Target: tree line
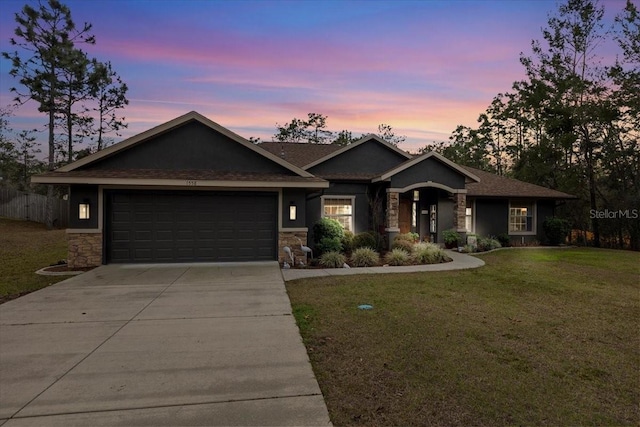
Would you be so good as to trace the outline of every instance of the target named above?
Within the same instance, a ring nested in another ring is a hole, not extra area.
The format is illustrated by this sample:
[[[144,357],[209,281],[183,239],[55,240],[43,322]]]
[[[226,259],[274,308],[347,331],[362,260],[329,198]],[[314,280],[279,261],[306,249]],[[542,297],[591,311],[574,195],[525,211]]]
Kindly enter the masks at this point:
[[[512,91],[496,95],[486,110],[478,116],[478,127],[459,126],[454,130],[448,143],[436,143],[426,146],[423,151],[435,150],[455,162],[573,194],[579,199],[564,206],[559,211],[568,217],[575,228],[592,232],[593,245],[640,249],[640,139],[640,20],[637,7],[629,0],[617,14],[612,27],[604,24],[604,7],[594,0],[566,0],[549,19],[540,39],[532,41],[530,54],[521,54],[520,61],[526,72],[526,78],[513,83]]]
[[[272,138],[275,141],[287,143],[303,143],[326,144],[334,144],[342,146],[348,145],[367,135],[363,134],[359,137],[354,137],[353,132],[346,130],[342,130],[338,132],[330,131],[327,127],[327,120],[328,116],[318,113],[308,113],[306,120],[294,118],[283,125],[276,123],[276,132]],[[386,141],[395,146],[406,140],[406,136],[396,134],[392,126],[387,124],[380,124],[377,129],[377,135]],[[261,142],[256,138],[249,139],[256,143]]]
[[[90,22],[78,27],[72,18],[70,8],[57,0],[48,0],[33,6],[27,3],[15,16],[17,26],[10,41],[15,50],[1,53],[12,64],[9,74],[21,84],[10,89],[15,95],[15,106],[0,110],[0,159],[2,163],[2,176],[25,187],[27,175],[42,169],[51,170],[95,151],[100,150],[112,142],[111,133],[116,134],[127,125],[120,111],[128,104],[127,93],[128,87],[113,69],[109,61],[104,62],[90,57],[82,48],[96,43]],[[17,134],[11,131],[9,120],[14,108],[18,108],[30,101],[36,103],[38,111],[46,115],[48,157],[44,165],[34,157],[38,150],[34,142],[36,129],[24,130]],[[91,146],[76,150],[87,139],[91,141]],[[53,195],[53,186],[48,186],[47,194],[50,199]]]

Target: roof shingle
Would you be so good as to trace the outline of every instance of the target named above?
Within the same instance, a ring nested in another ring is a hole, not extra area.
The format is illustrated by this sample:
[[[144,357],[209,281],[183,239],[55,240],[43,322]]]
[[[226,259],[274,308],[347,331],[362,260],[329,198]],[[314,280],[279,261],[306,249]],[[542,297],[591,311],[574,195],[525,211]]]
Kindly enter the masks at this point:
[[[525,197],[540,198],[563,199],[571,199],[576,197],[571,195],[555,190],[514,179],[501,176],[488,172],[466,166],[461,166],[481,179],[480,182],[466,183],[467,196],[504,197]]]
[[[331,144],[292,143],[270,142],[264,142],[257,145],[269,152],[299,167],[305,166],[342,148],[342,146]]]

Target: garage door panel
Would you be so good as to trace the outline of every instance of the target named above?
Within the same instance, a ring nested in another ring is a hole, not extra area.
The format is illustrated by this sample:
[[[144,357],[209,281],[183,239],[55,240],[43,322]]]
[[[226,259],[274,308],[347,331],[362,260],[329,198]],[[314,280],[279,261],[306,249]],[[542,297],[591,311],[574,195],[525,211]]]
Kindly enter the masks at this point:
[[[274,260],[276,256],[277,197],[274,193],[222,192],[207,192],[117,191],[107,192],[107,262],[158,262]]]

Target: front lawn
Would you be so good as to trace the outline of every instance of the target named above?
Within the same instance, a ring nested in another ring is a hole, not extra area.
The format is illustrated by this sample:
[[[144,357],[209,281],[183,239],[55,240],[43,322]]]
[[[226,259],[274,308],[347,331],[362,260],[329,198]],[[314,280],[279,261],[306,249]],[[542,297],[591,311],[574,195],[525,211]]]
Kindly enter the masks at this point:
[[[0,302],[4,301],[41,288],[68,278],[68,276],[41,276],[34,273],[39,269],[50,265],[66,258],[67,254],[65,234],[65,230],[47,230],[43,224],[4,218],[0,218]]]
[[[582,248],[578,249],[522,249],[498,251],[481,256],[487,265],[479,269],[463,271],[329,277],[306,279],[286,283],[294,312],[334,425],[640,425],[640,253]],[[374,310],[358,310],[359,304],[372,304]]]

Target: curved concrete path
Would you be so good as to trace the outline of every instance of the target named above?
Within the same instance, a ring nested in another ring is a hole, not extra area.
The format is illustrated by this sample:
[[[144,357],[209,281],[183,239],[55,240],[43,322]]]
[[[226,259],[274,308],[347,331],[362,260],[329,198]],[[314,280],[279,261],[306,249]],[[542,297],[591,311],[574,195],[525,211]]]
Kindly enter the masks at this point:
[[[471,269],[480,267],[486,264],[484,261],[473,256],[448,250],[446,252],[454,261],[447,263],[423,265],[399,266],[376,267],[324,269],[283,269],[282,273],[285,281],[289,281],[304,278],[330,276],[336,276],[360,274],[377,274],[400,273],[440,271]]]
[[[107,265],[0,305],[0,426],[141,425],[166,426],[205,425],[296,425],[330,425],[327,409],[310,364],[293,316],[278,263],[143,265]]]

